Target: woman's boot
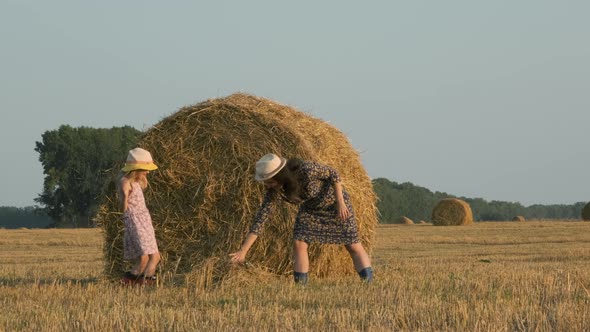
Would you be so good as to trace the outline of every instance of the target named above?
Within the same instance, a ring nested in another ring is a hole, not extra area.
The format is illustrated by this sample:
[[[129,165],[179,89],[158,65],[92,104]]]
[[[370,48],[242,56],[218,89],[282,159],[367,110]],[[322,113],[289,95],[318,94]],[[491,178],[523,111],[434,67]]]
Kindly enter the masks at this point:
[[[294,280],[296,284],[300,284],[303,285],[307,284],[308,280],[308,273],[298,272],[294,272]]]
[[[367,267],[358,272],[359,275],[362,280],[368,283],[372,282],[373,278],[373,272],[372,267]]]

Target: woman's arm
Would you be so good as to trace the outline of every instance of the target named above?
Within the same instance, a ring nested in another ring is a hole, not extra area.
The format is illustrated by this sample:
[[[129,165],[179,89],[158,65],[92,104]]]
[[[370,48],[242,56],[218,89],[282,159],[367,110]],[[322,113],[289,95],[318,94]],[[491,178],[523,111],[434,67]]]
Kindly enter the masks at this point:
[[[257,239],[258,235],[262,233],[264,224],[269,221],[273,213],[276,202],[276,193],[273,191],[266,191],[262,204],[258,211],[250,228],[250,230],[239,250],[236,252],[229,254],[232,263],[241,263],[245,261],[245,257],[250,248]]]
[[[232,263],[243,263],[245,260],[246,255],[249,250],[254,242],[255,242],[258,236],[254,233],[248,233],[248,234],[242,245],[239,250],[239,251],[229,254]]]
[[[345,220],[350,216],[350,212],[347,207],[344,200],[341,182],[337,182],[333,185],[336,196],[336,200],[338,209],[338,213],[341,220]]]
[[[305,170],[307,173],[309,178],[316,179],[324,181],[328,181],[334,184],[340,181],[340,177],[337,171],[333,168],[329,166],[317,163],[318,162],[306,162],[304,166]]]
[[[307,162],[305,166],[305,170],[307,173],[309,178],[328,182],[332,184],[335,193],[338,215],[342,220],[346,220],[350,216],[350,212],[347,207],[344,200],[342,186],[339,174],[334,168],[314,162]]]

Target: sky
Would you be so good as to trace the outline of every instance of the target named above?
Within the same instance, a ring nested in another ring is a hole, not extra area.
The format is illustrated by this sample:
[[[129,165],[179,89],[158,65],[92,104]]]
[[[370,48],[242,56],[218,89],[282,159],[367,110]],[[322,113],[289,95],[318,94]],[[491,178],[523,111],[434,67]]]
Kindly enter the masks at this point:
[[[34,145],[45,131],[55,130],[61,125],[103,127],[130,125],[144,131],[181,107],[242,91],[295,107],[340,128],[359,152],[368,175],[417,185],[459,196],[532,204],[569,204],[590,200],[590,154],[586,152],[590,119],[590,19],[590,2],[585,0],[403,1],[222,1],[52,1],[2,0],[0,4],[0,149],[0,206],[31,206],[42,190],[44,174]]]

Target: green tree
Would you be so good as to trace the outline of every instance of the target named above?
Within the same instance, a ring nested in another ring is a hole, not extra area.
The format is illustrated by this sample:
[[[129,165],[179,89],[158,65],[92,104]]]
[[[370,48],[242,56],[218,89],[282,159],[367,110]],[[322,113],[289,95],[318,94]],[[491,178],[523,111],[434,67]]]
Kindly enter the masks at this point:
[[[450,197],[448,194],[438,192],[434,193],[427,189],[422,187],[416,186],[409,182],[399,184],[384,178],[378,178],[373,180],[373,187],[378,199],[377,206],[380,216],[380,223],[392,223],[401,216],[405,216],[415,221],[422,220],[430,220],[431,212],[434,206],[440,199]]]
[[[45,177],[43,191],[35,200],[43,206],[43,210],[54,220],[56,226],[63,226],[86,227],[91,226],[91,218],[95,213],[99,203],[97,199],[107,183],[107,172],[118,162],[125,158],[127,151],[134,146],[141,132],[129,126],[106,128],[73,127],[66,125],[61,125],[58,130],[46,131],[42,136],[42,142],[36,142],[36,150],[39,154],[39,160],[43,166]]]
[[[399,184],[384,178],[373,179],[373,187],[378,199],[377,206],[381,223],[391,223],[403,215],[414,220],[430,220],[431,212],[438,201],[444,198],[455,197],[443,192],[432,192],[425,188],[414,185],[408,182]],[[469,203],[475,221],[509,221],[514,217],[520,215],[528,219],[579,219],[585,203],[579,202],[572,205],[533,205],[525,207],[519,203],[493,200],[489,202],[480,198],[473,198],[457,197]]]

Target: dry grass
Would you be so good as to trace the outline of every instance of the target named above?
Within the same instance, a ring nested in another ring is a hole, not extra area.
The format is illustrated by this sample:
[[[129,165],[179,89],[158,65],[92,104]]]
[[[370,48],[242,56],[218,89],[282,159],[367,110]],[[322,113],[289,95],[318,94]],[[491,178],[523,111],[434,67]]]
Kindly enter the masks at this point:
[[[187,331],[204,329],[218,331],[302,330],[343,331],[586,331],[590,330],[590,222],[531,222],[522,223],[477,223],[469,227],[450,228],[433,226],[407,227],[400,225],[383,225],[378,227],[373,258],[377,281],[370,285],[363,285],[354,277],[315,279],[305,288],[294,286],[289,278],[268,278],[265,283],[248,284],[246,280],[233,280],[208,289],[204,284],[170,285],[166,279],[156,289],[123,288],[103,278],[102,237],[98,230],[0,230],[0,301],[3,311],[0,321],[0,331],[100,331],[115,330],[138,331]]]

